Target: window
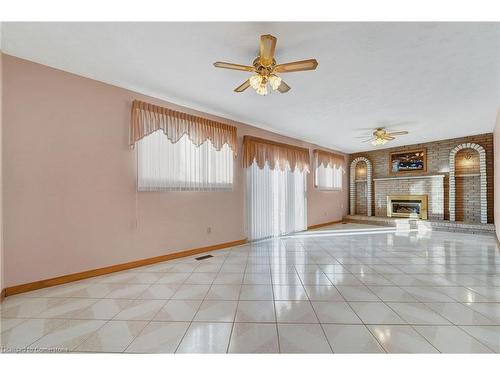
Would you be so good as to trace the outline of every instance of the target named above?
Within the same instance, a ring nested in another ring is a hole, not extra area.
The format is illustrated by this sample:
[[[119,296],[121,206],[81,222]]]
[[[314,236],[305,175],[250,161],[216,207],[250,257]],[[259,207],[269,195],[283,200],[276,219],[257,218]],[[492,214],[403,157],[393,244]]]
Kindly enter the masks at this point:
[[[224,144],[219,152],[213,145],[211,141],[207,140],[199,146],[194,145],[187,135],[182,136],[176,143],[172,143],[160,129],[137,141],[138,163],[138,191],[200,191],[231,190],[233,185],[233,166],[234,154],[228,144]]]
[[[134,100],[132,104],[129,145],[133,148],[137,145],[137,190],[142,191],[200,191],[231,190],[233,185],[233,165],[237,150],[237,136],[236,127],[208,119],[184,113],[149,103]]]
[[[344,159],[343,155],[339,155],[320,150],[314,150],[315,172],[315,188],[322,190],[342,190],[342,182]]]
[[[343,171],[342,167],[330,166],[325,167],[322,163],[321,165],[317,166],[315,172],[315,185],[318,189],[323,190],[342,190],[342,177]]]

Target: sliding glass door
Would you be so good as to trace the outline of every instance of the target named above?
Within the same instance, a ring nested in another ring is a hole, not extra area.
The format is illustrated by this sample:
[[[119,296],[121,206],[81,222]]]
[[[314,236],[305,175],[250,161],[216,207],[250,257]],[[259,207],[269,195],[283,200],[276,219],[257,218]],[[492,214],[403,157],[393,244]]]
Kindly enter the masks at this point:
[[[297,167],[293,173],[288,167],[283,172],[280,168],[270,169],[267,164],[263,169],[258,168],[257,163],[253,163],[247,170],[247,207],[249,230],[249,239],[253,240],[277,236],[307,229],[306,182],[306,171],[300,171]]]

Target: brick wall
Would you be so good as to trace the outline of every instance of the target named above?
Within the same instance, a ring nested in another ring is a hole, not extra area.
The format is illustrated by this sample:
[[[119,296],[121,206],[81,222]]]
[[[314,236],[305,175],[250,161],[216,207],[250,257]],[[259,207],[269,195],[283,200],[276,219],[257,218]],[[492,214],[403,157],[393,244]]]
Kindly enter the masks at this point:
[[[367,215],[367,198],[366,194],[367,186],[366,182],[358,181],[356,183],[356,204],[355,213],[358,215]]]
[[[412,173],[411,176],[441,174],[445,175],[443,186],[443,219],[449,219],[448,185],[449,159],[450,151],[459,144],[471,142],[481,145],[486,151],[487,197],[488,223],[493,222],[493,137],[492,133],[478,135],[419,144],[351,154],[350,161],[357,157],[362,156],[372,161],[373,178],[393,177],[389,172],[389,161],[390,153],[414,149],[425,148],[427,152],[427,172]],[[456,181],[456,190],[461,192],[456,198],[457,220],[472,220],[476,221],[479,214],[480,208],[477,204],[479,200],[479,193],[474,179],[458,177]],[[456,175],[469,174],[476,168],[475,153],[467,151],[472,155],[468,166],[460,161],[457,165]],[[386,211],[380,207],[376,207],[380,202],[376,195],[376,187],[373,183],[374,195],[374,200],[372,209],[376,216],[386,216]],[[467,153],[461,151],[457,154],[456,161],[462,160]],[[408,180],[393,180],[397,181],[410,181]],[[423,181],[424,179],[414,180]]]
[[[479,176],[460,176],[456,178],[456,204],[455,208],[456,212],[456,221],[460,221],[478,223],[480,222],[480,180]]]
[[[444,216],[444,197],[443,178],[435,177],[437,178],[398,179],[383,180],[375,181],[375,198],[374,202],[375,206],[375,216],[387,216],[387,195],[428,195],[428,219],[443,220]]]

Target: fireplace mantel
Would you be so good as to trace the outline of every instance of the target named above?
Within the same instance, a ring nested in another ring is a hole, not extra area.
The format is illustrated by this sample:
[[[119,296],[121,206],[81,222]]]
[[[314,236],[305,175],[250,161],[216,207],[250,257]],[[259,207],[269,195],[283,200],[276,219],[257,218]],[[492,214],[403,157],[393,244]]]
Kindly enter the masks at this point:
[[[378,178],[374,178],[373,181],[395,180],[408,179],[425,179],[436,178],[440,178],[444,179],[445,175],[444,174],[441,174],[437,175],[430,175],[410,176],[402,176],[392,177]]]

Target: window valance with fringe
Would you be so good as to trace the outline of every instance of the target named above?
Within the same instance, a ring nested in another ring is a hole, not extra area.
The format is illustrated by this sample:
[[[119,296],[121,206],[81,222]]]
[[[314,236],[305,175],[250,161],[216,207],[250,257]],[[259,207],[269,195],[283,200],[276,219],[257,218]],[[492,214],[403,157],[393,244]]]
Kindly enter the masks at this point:
[[[309,153],[309,149],[290,145],[256,137],[250,136],[244,136],[243,147],[244,147],[243,156],[243,167],[248,168],[255,161],[260,169],[263,169],[267,161],[267,163],[270,169],[278,168],[284,171],[288,166],[293,172],[296,168],[300,171],[309,171],[309,164],[310,158]]]
[[[134,147],[136,142],[148,135],[156,131],[161,129],[163,132],[172,143],[178,142],[183,135],[187,135],[194,145],[199,146],[209,139],[212,144],[217,150],[221,150],[224,144],[228,144],[236,158],[237,152],[237,132],[236,127],[219,122],[188,114],[137,100],[133,100],[130,127],[130,146]]]
[[[317,162],[316,168],[322,165],[326,168],[329,167],[333,167],[337,168],[344,167],[344,156],[339,154],[329,152],[317,149],[316,148],[313,152],[314,157]]]

